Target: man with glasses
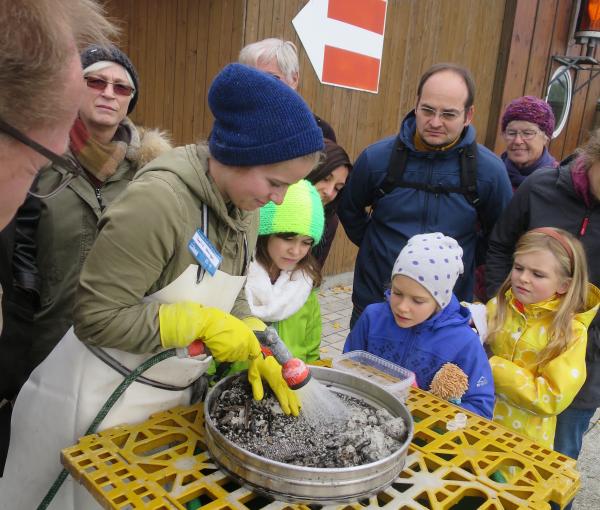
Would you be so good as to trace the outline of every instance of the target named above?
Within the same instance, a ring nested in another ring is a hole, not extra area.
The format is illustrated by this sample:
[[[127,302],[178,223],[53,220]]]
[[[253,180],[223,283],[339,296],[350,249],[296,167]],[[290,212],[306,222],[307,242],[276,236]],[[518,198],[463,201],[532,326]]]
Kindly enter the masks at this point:
[[[94,0],[0,0],[0,106],[0,153],[2,160],[0,167],[0,295],[5,299],[20,282],[13,282],[13,250],[15,231],[22,225],[16,225],[12,218],[23,202],[39,171],[49,160],[65,167],[65,176],[78,170],[58,155],[65,151],[69,131],[77,113],[84,86],[78,48],[93,42],[105,44],[118,31],[104,16],[102,7]],[[10,403],[4,400],[5,388],[0,383],[0,469],[7,441]],[[51,192],[57,193],[67,184],[63,180]],[[35,210],[28,218],[35,222]],[[0,312],[0,330],[2,325]]]
[[[77,46],[93,42],[108,43],[107,37],[115,34],[116,28],[104,18],[102,9],[94,0],[0,0],[0,67],[3,71],[0,76],[0,152],[4,161],[0,170],[0,230],[8,224],[23,201],[39,169],[54,158],[53,153],[60,154],[65,151],[69,131],[77,113],[84,85]]]
[[[354,274],[352,327],[367,305],[384,300],[386,288],[394,261],[409,238],[420,233],[441,232],[457,240],[463,249],[464,272],[453,289],[460,300],[471,300],[473,296],[476,246],[481,232],[488,233],[511,197],[511,187],[502,161],[484,146],[476,144],[475,130],[472,126],[475,86],[468,69],[452,64],[437,64],[426,71],[421,78],[417,90],[416,107],[403,120],[399,134],[382,140],[366,148],[358,158],[344,191],[338,213],[348,236],[359,248]]]

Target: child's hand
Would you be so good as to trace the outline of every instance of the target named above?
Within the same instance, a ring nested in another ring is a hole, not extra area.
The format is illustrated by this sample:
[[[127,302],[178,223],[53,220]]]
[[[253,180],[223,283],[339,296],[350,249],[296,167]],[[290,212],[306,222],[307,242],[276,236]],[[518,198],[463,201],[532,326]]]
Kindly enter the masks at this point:
[[[470,326],[476,330],[483,345],[487,336],[488,331],[487,324],[487,316],[486,305],[479,303],[470,303],[462,302],[461,304],[470,310],[471,316]]]

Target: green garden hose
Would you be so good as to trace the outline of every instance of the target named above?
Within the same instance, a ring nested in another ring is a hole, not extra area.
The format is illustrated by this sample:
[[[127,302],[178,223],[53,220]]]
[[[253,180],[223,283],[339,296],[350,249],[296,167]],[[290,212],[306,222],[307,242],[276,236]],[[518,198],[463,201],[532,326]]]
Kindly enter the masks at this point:
[[[131,372],[125,378],[113,392],[98,413],[84,435],[88,435],[94,433],[99,425],[122,394],[138,376],[154,365],[170,357],[176,356],[176,349],[168,349],[157,354],[144,362]],[[68,471],[63,469],[36,510],[46,510],[68,476]]]

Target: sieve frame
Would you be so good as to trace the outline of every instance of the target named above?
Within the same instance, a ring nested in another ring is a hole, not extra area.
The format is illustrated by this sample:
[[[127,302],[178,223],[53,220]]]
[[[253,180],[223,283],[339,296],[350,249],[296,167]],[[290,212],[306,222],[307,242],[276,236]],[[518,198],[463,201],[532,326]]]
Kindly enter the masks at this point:
[[[388,487],[398,476],[403,469],[414,430],[413,418],[405,405],[399,398],[380,386],[356,375],[331,368],[311,367],[312,376],[333,391],[359,398],[377,409],[384,408],[394,417],[402,417],[406,422],[408,434],[402,446],[392,454],[375,462],[346,468],[318,468],[292,465],[265,458],[247,450],[223,436],[212,419],[210,410],[223,391],[228,388],[233,378],[247,377],[246,372],[224,378],[212,388],[205,401],[205,423],[207,447],[214,461],[230,476],[248,489],[270,498],[293,503],[326,505],[352,502],[373,496]]]

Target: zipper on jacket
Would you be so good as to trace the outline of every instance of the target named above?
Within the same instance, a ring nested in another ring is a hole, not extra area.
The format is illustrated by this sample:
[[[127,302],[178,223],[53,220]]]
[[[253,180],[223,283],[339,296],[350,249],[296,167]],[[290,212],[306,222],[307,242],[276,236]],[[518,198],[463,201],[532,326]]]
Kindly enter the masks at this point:
[[[589,209],[586,209],[586,212],[581,225],[579,233],[579,237],[583,237],[586,233],[590,218],[590,213]]]
[[[105,203],[104,205],[103,197],[101,192],[101,188],[95,187],[95,195],[98,201],[101,213],[102,212],[103,212],[105,208]]]

